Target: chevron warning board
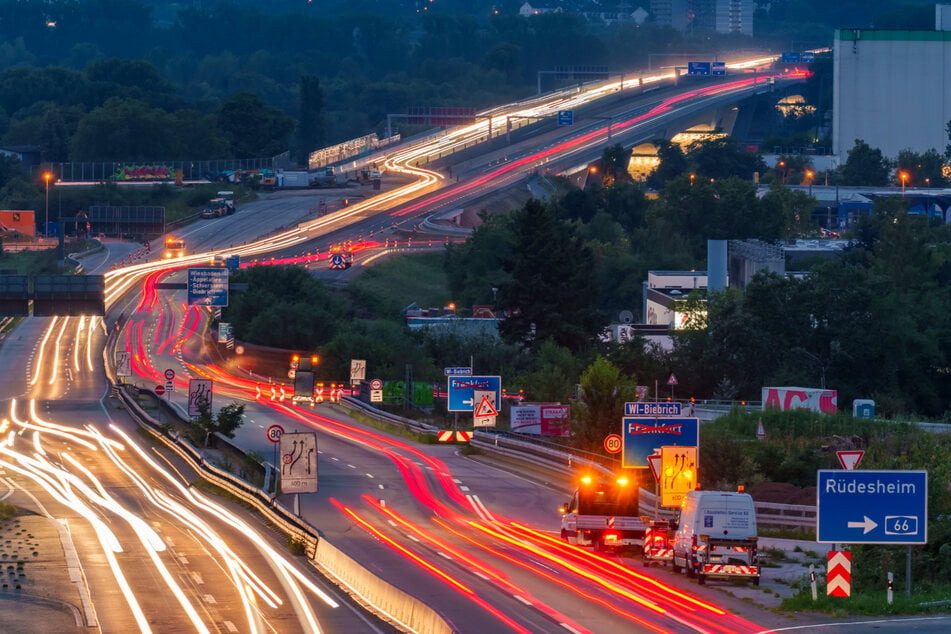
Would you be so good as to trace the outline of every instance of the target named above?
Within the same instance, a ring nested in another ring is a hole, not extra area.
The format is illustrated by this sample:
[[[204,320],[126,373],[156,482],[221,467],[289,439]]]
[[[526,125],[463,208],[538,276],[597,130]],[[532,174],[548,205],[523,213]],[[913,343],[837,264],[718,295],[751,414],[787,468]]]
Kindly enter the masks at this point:
[[[827,562],[827,595],[838,597],[850,597],[851,593],[851,552],[845,551],[829,551]]]

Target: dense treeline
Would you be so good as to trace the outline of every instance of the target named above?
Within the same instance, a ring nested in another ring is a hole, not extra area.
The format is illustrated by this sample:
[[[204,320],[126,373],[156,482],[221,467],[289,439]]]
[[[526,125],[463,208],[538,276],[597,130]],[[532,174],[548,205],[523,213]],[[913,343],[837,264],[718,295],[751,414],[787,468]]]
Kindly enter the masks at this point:
[[[847,408],[853,398],[872,398],[885,415],[948,417],[951,380],[951,227],[906,213],[902,199],[885,200],[854,230],[851,246],[842,253],[804,266],[796,278],[759,273],[746,289],[685,298],[681,312],[690,315],[687,329],[676,331],[671,352],[648,346],[639,338],[623,345],[601,344],[598,333],[625,308],[641,318],[642,283],[649,270],[706,270],[706,240],[744,238],[774,241],[811,233],[812,198],[778,184],[760,198],[750,180],[736,177],[710,180],[702,170],[704,164],[721,165],[749,159],[726,140],[701,143],[683,157],[683,173],[674,173],[652,201],[641,186],[620,180],[609,186],[571,190],[552,202],[532,201],[508,214],[487,216],[465,243],[450,246],[443,259],[445,294],[429,305],[495,305],[507,314],[499,342],[405,332],[400,309],[419,297],[401,295],[402,302],[382,303],[356,285],[337,306],[359,306],[324,317],[332,302],[315,300],[308,318],[334,327],[280,328],[266,313],[283,311],[282,293],[248,304],[248,319],[229,307],[225,318],[234,321],[238,338],[256,330],[271,345],[331,350],[325,367],[330,376],[343,376],[357,338],[378,356],[367,362],[399,374],[404,362],[412,362],[420,380],[438,380],[441,368],[472,356],[482,371],[506,376],[507,385],[522,389],[533,400],[568,400],[580,383],[589,407],[578,418],[578,437],[596,442],[616,426],[616,413],[633,385],[664,385],[671,371],[678,376],[678,397],[759,400],[761,386],[798,385],[838,389],[840,407]],[[384,331],[372,318],[384,318],[394,325]]]
[[[295,159],[318,147],[383,129],[388,115],[421,105],[490,106],[534,93],[539,71],[562,67],[603,66],[617,72],[645,69],[668,53],[711,54],[754,47],[783,51],[798,40],[799,45],[828,45],[832,26],[847,18],[853,27],[895,21],[892,3],[771,2],[758,7],[756,38],[699,33],[683,34],[651,23],[608,26],[571,11],[523,18],[517,14],[521,2],[266,2],[185,2],[0,0],[0,142],[6,145],[37,145],[44,163],[72,160],[144,160],[269,156],[291,149]],[[919,18],[916,11],[904,11],[900,23]],[[611,11],[619,2],[604,1],[598,10]],[[584,11],[586,2],[565,5]],[[550,74],[544,89],[554,88]]]

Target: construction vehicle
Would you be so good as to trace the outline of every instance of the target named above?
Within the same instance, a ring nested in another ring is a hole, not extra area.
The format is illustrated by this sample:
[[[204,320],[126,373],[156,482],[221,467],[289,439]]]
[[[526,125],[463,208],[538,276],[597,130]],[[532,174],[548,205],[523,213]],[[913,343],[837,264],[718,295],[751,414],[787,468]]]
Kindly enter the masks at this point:
[[[182,239],[170,236],[166,238],[163,256],[164,259],[177,259],[185,256],[185,245]]]
[[[689,576],[697,578],[699,584],[704,584],[707,578],[750,579],[757,586],[760,582],[760,568],[758,560],[758,540],[755,508],[751,496],[743,492],[707,491],[689,491],[683,501],[678,529],[675,536],[672,569],[676,572],[684,571]]]
[[[648,524],[645,533],[642,554],[643,565],[647,567],[652,563],[665,564],[673,560],[673,543],[675,535],[676,525],[664,519],[653,519]]]
[[[309,187],[314,188],[329,188],[337,186],[336,176],[332,167],[323,167],[314,172],[309,179]]]
[[[236,212],[236,207],[234,197],[234,192],[229,190],[225,190],[223,191],[218,191],[216,195],[224,201],[225,215],[230,215]]]
[[[353,253],[349,248],[339,245],[335,245],[330,249],[329,264],[330,270],[343,270],[351,268],[354,258]]]
[[[647,527],[639,514],[638,485],[635,479],[627,476],[620,476],[611,481],[589,474],[585,474],[580,477],[578,486],[569,502],[561,507],[561,538],[567,542],[587,546],[603,551],[643,547]]]

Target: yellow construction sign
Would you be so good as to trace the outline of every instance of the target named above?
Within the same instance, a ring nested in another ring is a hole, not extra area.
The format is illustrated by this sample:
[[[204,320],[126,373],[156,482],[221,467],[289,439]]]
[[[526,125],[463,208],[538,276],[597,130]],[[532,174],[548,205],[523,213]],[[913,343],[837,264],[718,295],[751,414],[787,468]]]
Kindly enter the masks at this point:
[[[661,507],[680,507],[686,494],[696,488],[698,465],[698,450],[696,446],[663,446],[661,450],[661,468],[660,477]]]

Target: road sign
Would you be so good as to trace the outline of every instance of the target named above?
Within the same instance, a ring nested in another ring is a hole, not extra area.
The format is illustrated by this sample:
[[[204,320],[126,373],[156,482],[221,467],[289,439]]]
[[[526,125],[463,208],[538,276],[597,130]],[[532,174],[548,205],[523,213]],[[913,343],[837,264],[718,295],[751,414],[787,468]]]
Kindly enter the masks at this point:
[[[697,447],[677,446],[666,446],[661,448],[661,455],[660,488],[661,496],[660,507],[675,508],[680,507],[686,494],[696,488],[698,466],[697,455]]]
[[[370,390],[370,403],[378,403],[383,402],[383,389],[377,390]]]
[[[189,267],[188,271],[187,284],[187,305],[192,306],[202,306],[223,307],[228,306],[229,272],[228,268],[214,267]]]
[[[788,64],[792,63],[793,64],[802,62],[802,56],[801,52],[781,52],[781,63]]]
[[[116,360],[115,364],[116,368],[116,374],[119,376],[131,376],[131,353],[128,351],[116,351]]]
[[[472,412],[475,404],[473,394],[475,390],[495,392],[495,398],[494,407],[498,410],[500,406],[501,380],[500,376],[466,376],[450,375],[447,379],[448,404],[447,411],[459,411]]]
[[[648,456],[648,460],[650,468],[656,482],[659,484],[661,471],[662,455],[658,453]]]
[[[622,468],[645,468],[649,466],[648,457],[653,454],[656,448],[667,446],[698,446],[698,418],[645,418],[627,417],[622,419],[623,445]]]
[[[638,401],[625,403],[625,416],[632,416],[663,417],[678,417],[682,415],[682,404],[678,402],[642,402]]]
[[[170,393],[175,391],[173,381],[170,380],[165,382],[165,391]]]
[[[850,450],[848,451],[836,451],[837,457],[843,469],[850,471],[856,469],[861,460],[864,456],[864,450]]]
[[[817,543],[869,544],[927,544],[927,471],[859,471],[819,470],[817,489]]]
[[[318,491],[317,449],[316,434],[312,432],[284,433],[280,438],[281,470],[281,493],[313,493]]]
[[[475,411],[475,416],[498,416],[498,412],[489,400],[494,400],[494,394],[481,392],[477,395],[481,397],[479,404]]]
[[[726,76],[726,66],[725,62],[712,62],[711,67],[711,75],[716,76]]]
[[[350,377],[351,383],[365,380],[366,372],[366,360],[353,359],[351,362]]]
[[[695,61],[693,62],[688,62],[688,75],[711,75],[711,63],[707,61]]]
[[[619,434],[610,434],[605,437],[603,445],[606,452],[610,454],[615,454],[621,451],[623,444],[623,440]]]
[[[495,427],[497,422],[498,412],[496,408],[492,406],[492,401],[495,401],[495,393],[490,391],[474,390],[473,395],[474,402],[479,404],[473,409],[473,423],[474,427]]]
[[[827,596],[848,597],[851,595],[851,552],[845,551],[829,551],[827,554]]]
[[[383,390],[383,381],[379,379],[374,379],[370,381],[369,386],[371,390]]]
[[[444,373],[447,377],[451,375],[462,376],[472,376],[472,367],[444,367]]]
[[[559,110],[558,113],[558,126],[569,126],[573,125],[573,110]]]
[[[164,375],[166,379],[166,380],[170,381],[174,379],[176,375],[174,369],[167,369],[164,371]]]
[[[668,379],[667,384],[667,385],[671,386],[678,385],[679,382],[678,382],[677,378],[674,373],[671,373]]]
[[[164,385],[160,384],[159,384],[155,387],[154,392],[157,396],[161,396],[165,394],[165,389]]]
[[[268,439],[273,443],[278,443],[283,434],[285,433],[283,428],[279,425],[275,424],[268,427],[266,433]]]
[[[189,383],[188,403],[187,410],[189,416],[200,416],[203,411],[211,412],[213,389],[213,381],[209,379],[192,378]]]
[[[225,265],[227,269],[231,270],[235,270],[240,268],[240,255],[236,255],[228,256],[225,260]]]

